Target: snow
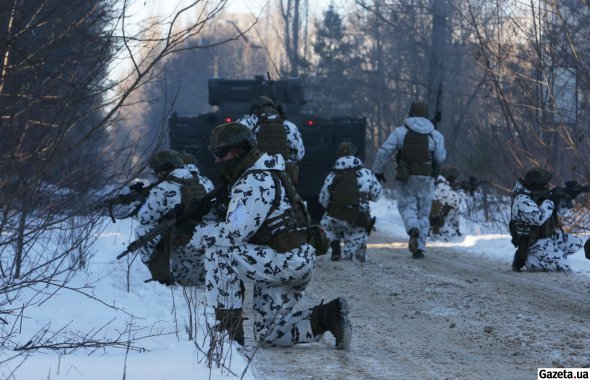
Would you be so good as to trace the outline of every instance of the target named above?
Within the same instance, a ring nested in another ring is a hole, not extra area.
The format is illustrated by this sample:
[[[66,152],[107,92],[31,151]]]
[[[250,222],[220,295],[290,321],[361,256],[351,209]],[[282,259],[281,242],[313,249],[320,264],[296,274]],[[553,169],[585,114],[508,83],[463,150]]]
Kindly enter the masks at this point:
[[[191,289],[185,292],[179,287],[168,287],[152,282],[143,282],[150,276],[147,270],[132,254],[118,261],[114,258],[126,248],[132,237],[133,223],[129,220],[120,220],[113,224],[105,218],[105,224],[94,246],[95,250],[85,272],[78,273],[67,289],[62,289],[47,301],[36,307],[26,308],[24,318],[14,341],[20,346],[31,340],[38,344],[40,334],[47,338],[56,333],[57,341],[64,342],[75,336],[85,336],[98,341],[112,340],[114,345],[104,348],[63,348],[58,352],[47,350],[34,351],[22,362],[23,357],[0,364],[0,379],[37,380],[107,379],[146,380],[218,379],[239,378],[256,379],[253,368],[246,369],[247,359],[233,345],[224,363],[229,369],[207,368],[205,351],[208,347],[206,326],[213,323],[210,309],[205,306],[203,289]],[[486,227],[467,221],[462,227],[465,237],[459,242],[429,242],[427,246],[446,246],[469,255],[481,255],[510,264],[514,250],[507,233],[486,233]],[[372,205],[373,214],[378,217],[376,227],[380,235],[392,236],[391,242],[369,244],[369,248],[407,245],[407,238],[395,200],[384,198]],[[585,259],[583,252],[578,252],[568,259],[573,271],[590,276],[590,260]],[[0,355],[0,363],[20,352],[5,352]],[[188,331],[191,324],[197,331],[195,339],[190,340]],[[14,323],[14,316],[5,317],[9,323]],[[132,340],[132,345],[127,350],[126,340]]]

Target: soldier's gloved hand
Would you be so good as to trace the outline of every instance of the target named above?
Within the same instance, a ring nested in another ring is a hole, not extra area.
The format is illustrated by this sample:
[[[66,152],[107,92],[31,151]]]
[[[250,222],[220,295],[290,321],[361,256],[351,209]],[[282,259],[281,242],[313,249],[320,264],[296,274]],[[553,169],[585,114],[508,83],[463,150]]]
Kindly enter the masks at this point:
[[[144,186],[144,183],[142,182],[138,182],[134,184],[129,186],[129,189],[132,191],[137,191],[141,190]]]
[[[556,209],[559,207],[562,200],[567,200],[568,196],[568,192],[561,188],[556,188],[552,190],[551,191],[548,198],[553,202]]]
[[[584,247],[585,256],[589,261],[590,259],[590,239],[589,239],[585,242]]]
[[[386,183],[386,179],[384,173],[375,173],[375,176],[377,180],[381,182]]]
[[[208,214],[211,209],[213,203],[209,202],[204,202],[200,199],[193,199],[190,204],[190,209],[191,213],[190,217],[196,220],[202,220],[204,216]]]

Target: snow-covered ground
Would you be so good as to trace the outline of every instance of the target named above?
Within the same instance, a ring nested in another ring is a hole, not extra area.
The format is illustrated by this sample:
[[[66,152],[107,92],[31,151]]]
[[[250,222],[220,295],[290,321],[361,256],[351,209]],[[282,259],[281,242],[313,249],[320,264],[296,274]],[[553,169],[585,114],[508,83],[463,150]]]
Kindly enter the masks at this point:
[[[185,291],[179,287],[166,287],[153,282],[143,283],[149,276],[147,270],[138,260],[132,261],[133,255],[118,261],[114,258],[126,248],[133,236],[130,232],[134,225],[129,221],[118,221],[114,224],[105,219],[106,225],[97,242],[94,255],[88,265],[86,273],[80,273],[69,286],[73,289],[85,286],[77,291],[62,289],[49,300],[38,307],[27,308],[15,342],[22,347],[31,340],[36,344],[45,340],[34,334],[43,333],[45,338],[54,335],[60,338],[51,341],[64,342],[63,348],[57,352],[42,349],[0,365],[0,378],[19,380],[123,379],[127,380],[198,379],[256,378],[255,370],[247,367],[248,361],[233,347],[224,362],[229,368],[209,370],[204,352],[208,347],[205,318],[211,319],[210,311],[204,306],[202,288]],[[514,250],[507,234],[485,234],[485,229],[478,225],[465,223],[463,230],[466,236],[462,241],[445,243],[428,243],[429,250],[449,249],[467,256],[479,255],[510,264]],[[398,250],[407,246],[407,238],[394,200],[383,199],[373,205],[373,212],[379,218],[376,226],[379,239],[370,244],[369,261],[379,260],[379,256],[371,257],[372,251],[383,249]],[[66,346],[67,340],[77,334],[86,336],[90,347],[93,340],[99,341],[112,340],[112,347],[75,349]],[[579,252],[569,259],[573,271],[590,277],[590,261],[584,258],[583,252]],[[272,361],[287,359],[281,356],[281,349],[272,349]],[[7,351],[0,353],[0,362],[20,353]],[[317,266],[329,266],[331,262],[323,256]],[[189,325],[196,331],[196,339],[189,340]],[[9,324],[15,322],[12,317],[5,318]],[[126,341],[133,341],[130,347],[125,346]]]

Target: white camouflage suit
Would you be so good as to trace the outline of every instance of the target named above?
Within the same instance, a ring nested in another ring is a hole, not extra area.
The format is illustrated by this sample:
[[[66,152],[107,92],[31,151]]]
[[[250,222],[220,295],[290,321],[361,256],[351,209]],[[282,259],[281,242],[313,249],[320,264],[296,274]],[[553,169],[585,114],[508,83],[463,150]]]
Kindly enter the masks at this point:
[[[267,246],[248,243],[248,241],[261,226],[265,219],[274,217],[291,207],[284,188],[280,187],[281,195],[280,206],[269,214],[275,195],[275,184],[269,170],[284,170],[284,159],[279,155],[263,154],[230,188],[230,201],[225,219],[214,223],[203,223],[196,227],[193,237],[194,244],[206,250],[206,288],[211,306],[221,309],[242,309],[244,294],[241,285],[242,281],[253,283],[254,334],[257,341],[265,345],[289,346],[299,343],[315,341],[310,324],[311,309],[294,309],[303,296],[304,289],[311,279],[315,264],[315,249],[306,243],[290,251],[280,253]]]
[[[297,163],[302,160],[305,154],[305,150],[300,132],[295,124],[287,120],[283,120],[283,124],[287,133],[287,142],[290,152],[290,158],[283,157],[285,160]],[[246,126],[257,136],[258,128],[256,128],[258,124],[259,118],[256,114],[251,114],[245,116],[237,121],[237,122]],[[273,115],[264,113],[260,116],[267,117],[268,120],[278,119],[280,116],[276,114]]]
[[[554,271],[565,270],[569,272],[570,268],[566,261],[567,257],[582,249],[584,243],[581,238],[564,232],[557,228],[556,233],[549,237],[539,239],[533,245],[529,247],[527,259],[525,265],[528,271]],[[539,207],[530,195],[530,191],[525,188],[520,181],[517,181],[513,191],[516,195],[513,201],[511,209],[511,220],[524,222],[530,225],[540,226],[551,217],[555,207],[554,202],[548,199],[544,200]]]
[[[360,167],[356,173],[359,193],[366,195],[359,204],[359,209],[363,211],[370,211],[370,206],[369,201],[377,201],[381,196],[383,191],[382,187],[371,171],[363,166],[363,162],[359,158],[352,156],[344,156],[337,159],[333,170],[329,173],[324,182],[319,195],[319,202],[323,207],[327,209],[331,198],[331,188],[337,172],[342,170]],[[352,260],[353,256],[362,261],[366,261],[366,242],[368,238],[368,234],[365,228],[354,225],[346,221],[329,216],[325,213],[320,222],[326,233],[330,241],[338,240],[342,240],[343,244],[343,256]]]
[[[410,175],[407,182],[396,181],[396,187],[399,193],[398,208],[408,234],[411,228],[417,228],[420,232],[418,240],[418,249],[424,251],[427,236],[430,228],[429,219],[434,190],[434,178],[430,176]],[[373,173],[383,173],[385,165],[391,160],[395,160],[395,154],[402,149],[404,141],[408,128],[420,134],[429,134],[428,149],[434,162],[440,165],[446,159],[446,153],[443,135],[435,129],[433,124],[427,119],[423,117],[407,117],[404,122],[405,126],[396,127],[378,151],[373,167]]]
[[[460,227],[460,218],[467,210],[467,195],[463,189],[453,189],[448,180],[444,177],[439,175],[435,182],[435,189],[433,199],[439,201],[444,206],[448,206],[450,210],[444,220],[444,224],[440,227],[439,234],[435,234],[431,230],[430,237],[436,240],[443,240],[448,241],[461,236]]]
[[[156,226],[160,218],[174,208],[177,204],[181,204],[181,185],[172,181],[165,180],[152,188],[145,202],[140,209],[137,215],[139,224],[135,230],[136,237],[139,238]],[[173,248],[171,252],[170,261],[172,279],[184,285],[203,285],[205,279],[203,258],[204,252],[189,242],[187,245]],[[143,263],[147,264],[159,239],[154,239],[140,249],[140,257]],[[187,170],[180,167],[170,172],[169,177],[184,179],[189,179],[194,176]],[[200,176],[201,182],[207,192],[213,189],[212,182],[205,177]]]

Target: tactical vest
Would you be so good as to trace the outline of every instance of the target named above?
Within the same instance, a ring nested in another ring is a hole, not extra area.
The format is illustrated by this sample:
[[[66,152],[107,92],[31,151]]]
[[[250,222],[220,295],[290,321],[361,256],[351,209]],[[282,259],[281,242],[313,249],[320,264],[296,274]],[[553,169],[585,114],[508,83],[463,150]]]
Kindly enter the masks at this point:
[[[270,119],[265,117],[263,117],[255,128],[254,132],[256,136],[258,148],[259,150],[273,155],[280,154],[282,155],[285,161],[290,160],[290,149],[288,143],[287,132],[282,120],[278,117]]]
[[[359,190],[357,175],[362,166],[355,167],[342,170],[336,170],[333,182],[330,188],[330,201],[326,212],[330,216],[367,229],[371,223],[371,217],[369,211],[360,210],[358,205],[369,200],[367,194],[361,193]]]
[[[434,176],[433,162],[429,150],[429,138],[430,134],[421,134],[413,131],[406,127],[407,131],[404,139],[402,148],[397,156],[398,167],[398,171],[402,170],[407,172],[408,175]]]
[[[268,214],[270,215],[280,207],[281,197],[281,186],[285,189],[286,196],[289,200],[291,207],[280,214],[276,216],[265,219],[261,226],[253,236],[249,239],[249,243],[261,245],[267,245],[278,252],[287,252],[304,244],[308,243],[314,247],[316,251],[316,255],[321,255],[326,253],[328,249],[329,241],[321,227],[310,225],[311,219],[304,202],[297,193],[292,183],[288,178],[286,172],[272,170],[266,172],[271,174],[274,183],[275,191],[275,196]],[[262,170],[248,171],[248,173],[257,172],[261,172]]]
[[[555,234],[560,225],[555,211],[542,225],[538,226],[529,224],[525,222],[513,220],[509,221],[509,231],[511,235],[511,241],[514,246],[518,246],[522,239],[528,239],[528,245],[529,247],[536,243],[540,239],[550,237]],[[542,198],[541,200],[536,200],[536,203],[542,202]],[[516,192],[515,196],[521,194]],[[529,194],[523,193],[525,194],[530,196]]]

